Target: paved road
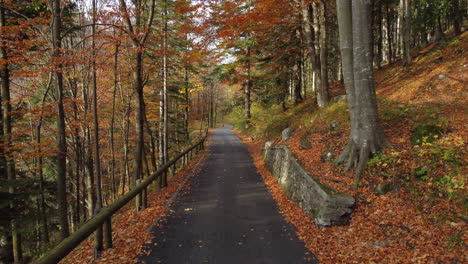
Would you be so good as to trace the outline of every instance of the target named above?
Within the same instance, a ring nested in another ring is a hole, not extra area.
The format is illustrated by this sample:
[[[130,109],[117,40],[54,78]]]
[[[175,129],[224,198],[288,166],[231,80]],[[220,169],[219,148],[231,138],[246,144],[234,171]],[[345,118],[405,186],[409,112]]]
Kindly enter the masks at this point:
[[[147,256],[140,256],[141,263],[166,263],[170,264],[197,263],[243,264],[252,263],[266,263],[270,264],[281,263],[291,264],[300,263],[318,263],[310,260],[311,256],[297,237],[292,226],[285,221],[252,162],[252,159],[246,147],[235,134],[230,131],[231,127],[226,127],[213,133],[211,139],[210,152],[199,175],[192,178],[193,184],[191,190],[186,194],[180,194],[171,208],[175,212],[167,220],[162,227],[155,226],[152,231],[154,235],[153,242],[145,246],[151,253]]]

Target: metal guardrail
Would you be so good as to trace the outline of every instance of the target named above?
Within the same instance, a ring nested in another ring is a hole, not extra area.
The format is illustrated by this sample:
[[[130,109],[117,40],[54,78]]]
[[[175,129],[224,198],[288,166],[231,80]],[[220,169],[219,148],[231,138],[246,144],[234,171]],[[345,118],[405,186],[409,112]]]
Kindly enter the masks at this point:
[[[53,264],[57,263],[64,258],[81,243],[89,237],[95,231],[105,225],[106,248],[112,247],[111,217],[120,209],[129,203],[133,199],[137,196],[137,201],[142,199],[141,195],[146,195],[145,191],[150,184],[157,180],[172,167],[176,168],[177,162],[182,158],[182,167],[185,166],[192,157],[193,152],[197,153],[204,148],[204,144],[208,135],[206,131],[202,139],[170,161],[165,164],[150,176],[145,179],[123,196],[118,199],[108,206],[101,209],[101,210],[67,238],[62,241],[45,255],[45,256],[39,259],[37,263],[42,264]]]

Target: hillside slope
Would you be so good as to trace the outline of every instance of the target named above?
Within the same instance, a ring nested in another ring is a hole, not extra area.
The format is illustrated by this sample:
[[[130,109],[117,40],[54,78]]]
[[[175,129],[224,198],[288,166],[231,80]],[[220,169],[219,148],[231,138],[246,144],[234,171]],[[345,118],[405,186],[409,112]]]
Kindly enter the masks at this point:
[[[256,160],[257,167],[264,177],[288,221],[294,223],[298,233],[310,250],[326,263],[462,263],[468,261],[466,253],[467,241],[467,210],[468,204],[466,195],[467,155],[467,90],[468,65],[466,53],[468,49],[468,33],[431,46],[415,55],[414,61],[407,69],[398,63],[386,66],[375,74],[381,121],[388,139],[393,145],[371,160],[364,174],[361,187],[357,190],[352,190],[352,172],[344,174],[326,158],[327,154],[336,157],[344,147],[348,139],[349,125],[346,102],[341,100],[323,111],[315,108],[313,98],[283,113],[278,106],[271,109],[254,106],[253,127],[245,134],[255,138],[255,142],[247,142]],[[356,197],[358,202],[350,226],[318,229],[299,208],[286,199],[284,194],[266,169],[261,159],[260,149],[265,140],[275,140],[279,144],[279,134],[285,127],[293,127],[295,132],[290,140],[281,143],[289,146],[299,159],[301,164],[324,183]],[[338,85],[333,88],[332,95],[343,94],[343,88]],[[300,144],[308,141],[312,144],[310,149],[302,149]],[[233,123],[238,122],[235,113],[231,116]]]

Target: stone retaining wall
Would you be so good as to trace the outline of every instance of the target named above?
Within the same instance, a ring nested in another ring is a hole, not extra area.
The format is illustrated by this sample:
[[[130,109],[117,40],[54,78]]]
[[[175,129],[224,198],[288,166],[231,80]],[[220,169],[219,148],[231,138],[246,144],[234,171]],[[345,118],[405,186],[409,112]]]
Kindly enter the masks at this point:
[[[299,205],[320,226],[324,226],[343,225],[349,222],[355,201],[353,197],[347,194],[339,193],[330,187],[321,183],[313,176],[301,167],[293,153],[289,150],[287,146],[273,146],[269,141],[263,150],[263,156],[267,167],[285,191],[290,199]]]

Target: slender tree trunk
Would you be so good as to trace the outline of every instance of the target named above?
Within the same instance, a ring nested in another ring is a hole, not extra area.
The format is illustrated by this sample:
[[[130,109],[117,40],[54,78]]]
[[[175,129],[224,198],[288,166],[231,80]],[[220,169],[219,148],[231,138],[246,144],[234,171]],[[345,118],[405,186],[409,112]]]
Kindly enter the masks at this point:
[[[137,180],[141,180],[143,171],[142,170],[143,161],[144,137],[144,105],[143,84],[142,79],[143,81],[143,51],[138,50],[135,55],[135,71],[134,75],[135,81],[134,86],[136,97],[135,113],[136,127],[136,144],[134,157],[133,178],[131,185],[132,187],[136,185]]]
[[[190,105],[189,76],[188,67],[186,67],[185,70],[185,84],[184,89],[185,87],[184,96],[185,101],[184,118],[184,123],[185,139],[187,143],[190,141],[189,121],[190,115]]]
[[[91,56],[92,78],[92,87],[93,121],[94,130],[93,139],[93,143],[94,165],[96,180],[95,184],[96,188],[96,213],[99,213],[103,205],[102,188],[101,161],[100,160],[99,133],[99,125],[97,103],[97,91],[96,52],[95,42],[96,28],[96,0],[92,0],[92,37],[91,45],[92,52]],[[94,234],[94,246],[95,250],[100,251],[103,249],[103,231],[102,226],[96,230]]]
[[[11,229],[11,212],[7,212],[9,213],[5,216],[5,220],[0,226],[0,263],[13,263],[14,259]],[[0,119],[1,123],[0,134],[0,181],[8,181],[8,176],[6,170],[6,165],[7,161],[6,160],[4,146],[3,119],[3,112],[2,105],[3,103],[0,95]]]
[[[371,1],[368,8],[369,8],[368,12],[370,17],[370,21],[368,30],[369,30],[370,35],[369,48],[370,54],[369,54],[371,62],[372,62],[372,66],[373,68],[373,64],[375,55],[375,48],[374,50],[375,44],[375,34],[374,30],[376,22],[375,3],[376,5],[375,1]]]
[[[383,42],[383,27],[382,8],[382,0],[378,0],[377,5],[377,14],[376,12],[377,18],[378,35],[377,46],[377,55],[375,59],[375,63],[378,69],[380,69],[382,64]]]
[[[12,110],[11,106],[10,85],[10,77],[9,60],[6,41],[3,37],[5,33],[6,21],[5,7],[4,9],[2,5],[0,8],[0,50],[1,62],[0,67],[1,91],[2,125],[2,131],[4,148],[2,148],[3,152],[2,158],[5,162],[7,179],[12,183],[16,178],[15,160],[11,150],[13,141],[12,136],[12,121],[11,114]],[[23,263],[23,255],[21,245],[21,237],[18,230],[18,220],[13,216],[10,220],[10,229],[12,241],[13,258],[15,263]],[[15,193],[15,188],[10,185],[9,192],[11,193]],[[11,202],[10,207],[11,211],[13,212],[15,208],[15,204]]]
[[[164,163],[164,138],[163,134],[164,134],[164,89],[160,90],[160,94],[159,99],[160,99],[159,108],[159,132],[159,163],[161,167]],[[164,187],[161,181],[160,183],[160,187]]]
[[[63,101],[63,75],[62,71],[63,67],[61,60],[62,53],[61,50],[62,46],[61,33],[62,22],[61,21],[61,15],[60,0],[54,0],[51,2],[52,20],[53,54],[55,81],[55,90],[57,101],[57,110],[58,114],[57,119],[57,175],[57,197],[59,212],[60,236],[62,240],[69,236],[69,227],[67,215],[68,212],[67,207],[66,180],[67,170],[66,156],[67,154],[65,116]]]
[[[165,164],[168,160],[168,134],[168,100],[167,92],[168,93],[167,87],[168,83],[167,69],[168,70],[167,62],[168,36],[168,1],[164,0],[164,5],[163,24],[164,28],[163,45],[163,88],[161,96],[162,96],[162,121],[161,134],[160,139],[162,144],[160,149],[161,153],[162,164]],[[162,177],[161,183],[161,187],[165,187],[168,185],[167,180],[167,173],[164,173]]]
[[[326,0],[322,0],[321,4],[320,13],[320,62],[321,76],[322,80],[321,81],[322,87],[321,91],[322,95],[322,100],[326,100],[326,104],[328,104],[328,96],[329,98],[328,91],[329,87],[328,82],[328,58],[327,35],[327,9]]]
[[[328,106],[328,91],[322,82],[323,78],[322,77],[320,60],[320,56],[316,54],[315,41],[316,38],[314,30],[312,26],[313,20],[312,16],[313,12],[311,5],[305,0],[301,0],[301,4],[304,33],[305,40],[309,58],[312,64],[313,71],[315,75],[315,90],[317,97],[317,103],[320,108],[324,108]]]
[[[112,108],[111,123],[110,130],[111,152],[111,166],[112,188],[112,192],[114,201],[117,197],[116,174],[115,168],[116,164],[115,159],[115,149],[114,134],[116,103],[116,97],[118,86],[118,61],[119,47],[119,43],[116,43],[115,47],[114,58],[114,83],[112,99]],[[115,30],[114,33],[115,36]]]
[[[244,105],[246,124],[246,128],[250,128],[251,112],[251,93],[252,89],[251,70],[251,47],[247,47],[247,60],[246,64],[247,72],[247,79],[244,84]]]
[[[403,56],[403,63],[404,65],[408,65],[411,61],[410,47],[411,39],[411,7],[409,1],[411,0],[400,0],[400,25],[401,23],[400,34],[401,44]]]
[[[303,101],[302,94],[301,96],[302,84],[303,80],[302,79],[302,64],[300,60],[298,60],[297,62],[296,60],[296,65],[294,68],[293,78],[295,79],[293,89],[293,104],[296,105]]]
[[[361,174],[371,155],[376,153],[384,147],[388,145],[378,119],[377,104],[373,79],[372,63],[369,56],[369,42],[370,35],[368,29],[369,26],[368,1],[364,0],[337,0],[337,6],[340,37],[340,43],[343,66],[343,72],[347,94],[351,123],[351,133],[348,145],[336,160],[336,164],[346,162],[345,171],[356,166],[355,175],[354,186],[357,187],[359,183]]]
[[[124,195],[125,193],[125,187],[127,183],[128,185],[130,180],[129,163],[129,140],[130,118],[130,101],[129,99],[123,118],[122,123],[123,121],[124,141],[124,174],[122,174],[121,189],[121,194]],[[123,102],[123,97],[122,100]]]
[[[453,9],[454,27],[455,33],[456,35],[460,35],[463,22],[462,16],[461,13],[459,0],[453,0]]]
[[[387,33],[388,51],[388,62],[390,65],[393,61],[393,47],[392,28],[392,18],[391,9],[388,2],[386,4],[387,22]]]
[[[42,98],[41,103],[41,114],[38,121],[36,125],[36,140],[38,157],[37,159],[37,163],[39,179],[39,187],[40,191],[39,204],[40,218],[41,236],[41,240],[45,243],[49,243],[49,232],[48,228],[46,207],[45,198],[44,180],[43,165],[43,161],[41,145],[42,139],[42,130],[43,114],[45,102],[50,88],[52,84],[52,76],[50,76],[47,88]],[[78,195],[76,200],[79,200]],[[79,184],[76,186],[79,187]]]

